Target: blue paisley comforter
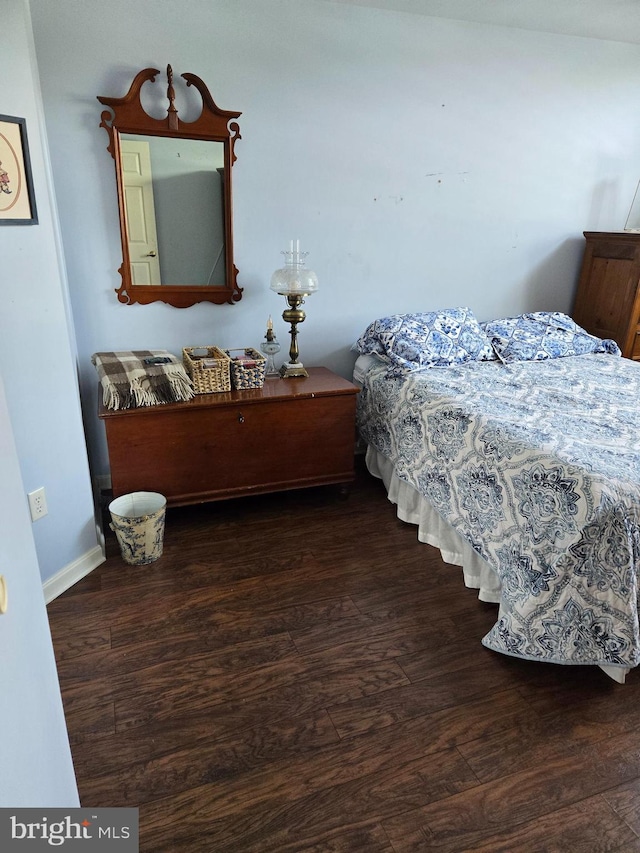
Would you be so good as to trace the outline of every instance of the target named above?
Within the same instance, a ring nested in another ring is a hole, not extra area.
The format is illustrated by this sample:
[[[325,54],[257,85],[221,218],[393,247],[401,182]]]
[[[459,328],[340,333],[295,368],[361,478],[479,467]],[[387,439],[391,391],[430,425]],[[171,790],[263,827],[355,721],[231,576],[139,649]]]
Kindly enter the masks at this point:
[[[501,598],[498,621],[483,641],[485,646],[502,653],[545,662],[635,667],[640,660],[640,636],[638,620],[638,571],[640,564],[640,365],[605,353],[535,362],[478,362],[393,375],[382,362],[367,373],[358,402],[358,424],[362,438],[394,463],[397,475],[418,491],[500,576]]]

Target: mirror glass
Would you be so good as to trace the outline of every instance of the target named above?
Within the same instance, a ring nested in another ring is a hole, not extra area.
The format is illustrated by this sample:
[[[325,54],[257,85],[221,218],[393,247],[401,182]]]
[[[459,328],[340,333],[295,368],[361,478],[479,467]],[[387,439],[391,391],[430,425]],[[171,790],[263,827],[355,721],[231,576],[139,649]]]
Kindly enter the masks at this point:
[[[161,301],[177,307],[187,307],[203,300],[217,304],[238,302],[243,295],[238,283],[233,251],[232,206],[232,167],[235,160],[234,142],[241,137],[236,119],[241,113],[218,108],[204,82],[192,73],[182,74],[176,85],[182,92],[182,100],[197,108],[195,89],[201,97],[201,112],[195,120],[183,121],[178,114],[172,68],[167,65],[166,118],[158,118],[149,114],[142,105],[141,90],[145,83],[153,83],[160,72],[152,67],[138,72],[124,97],[97,97],[109,110],[102,112],[100,125],[109,133],[109,150],[115,162],[116,180],[123,260],[120,270],[122,285],[116,290],[119,302],[127,304]],[[150,91],[156,96],[161,91],[151,87]]]
[[[189,139],[120,134],[120,148],[131,278],[134,285],[224,286],[226,281],[224,211],[224,143]]]

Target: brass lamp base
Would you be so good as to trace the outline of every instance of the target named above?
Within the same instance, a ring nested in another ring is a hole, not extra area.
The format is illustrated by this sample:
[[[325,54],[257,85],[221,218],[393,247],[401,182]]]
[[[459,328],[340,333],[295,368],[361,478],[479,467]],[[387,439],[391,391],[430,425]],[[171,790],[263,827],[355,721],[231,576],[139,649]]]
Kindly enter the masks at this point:
[[[279,372],[280,378],[308,377],[308,373],[301,362],[291,363],[285,362],[281,367]]]
[[[304,311],[300,307],[304,302],[303,298],[307,293],[284,293],[288,306],[283,313],[283,319],[287,322],[291,324],[291,343],[289,351],[289,362],[285,362],[280,369],[281,378],[308,377],[308,373],[305,369],[302,363],[298,362],[299,352],[297,341],[297,326],[304,321],[306,316]]]

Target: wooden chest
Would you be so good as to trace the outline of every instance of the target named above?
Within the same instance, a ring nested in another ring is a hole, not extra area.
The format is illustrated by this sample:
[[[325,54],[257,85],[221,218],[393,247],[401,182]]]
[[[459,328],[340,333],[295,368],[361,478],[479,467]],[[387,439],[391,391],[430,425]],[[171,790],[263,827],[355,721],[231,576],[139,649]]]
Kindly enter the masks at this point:
[[[354,477],[355,418],[357,386],[324,368],[310,368],[308,378],[267,377],[262,388],[200,395],[188,402],[110,412],[100,403],[99,416],[105,424],[114,497],[138,490],[158,491],[165,496],[169,505],[179,505],[282,490],[329,484],[348,484]]]

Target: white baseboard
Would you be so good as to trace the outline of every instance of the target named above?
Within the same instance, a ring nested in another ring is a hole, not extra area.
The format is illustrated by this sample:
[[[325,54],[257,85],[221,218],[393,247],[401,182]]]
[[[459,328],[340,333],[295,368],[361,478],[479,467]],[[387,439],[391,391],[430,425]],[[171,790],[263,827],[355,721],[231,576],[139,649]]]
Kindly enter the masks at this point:
[[[104,562],[106,558],[104,546],[98,545],[62,569],[44,582],[43,588],[46,605],[52,601]]]

